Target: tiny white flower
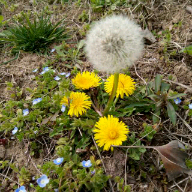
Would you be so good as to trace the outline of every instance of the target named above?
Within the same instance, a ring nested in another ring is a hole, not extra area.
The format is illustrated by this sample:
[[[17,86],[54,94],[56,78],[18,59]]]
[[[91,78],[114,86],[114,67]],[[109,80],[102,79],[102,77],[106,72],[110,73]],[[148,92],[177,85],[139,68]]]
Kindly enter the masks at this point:
[[[18,128],[16,127],[15,126],[13,130],[12,131],[13,136],[16,132],[17,134]]]
[[[110,72],[108,73],[120,72],[121,69],[124,69],[130,66],[141,56],[144,45],[143,42],[143,36],[140,27],[126,16],[118,15],[112,15],[114,16],[109,16],[101,20],[96,22],[88,33],[86,41],[85,51],[88,58],[93,65],[94,68],[103,72]]]
[[[34,134],[37,134],[38,131],[36,131],[38,130],[34,131]]]
[[[61,78],[58,76],[57,76],[53,78],[55,79],[53,80],[59,81]]]

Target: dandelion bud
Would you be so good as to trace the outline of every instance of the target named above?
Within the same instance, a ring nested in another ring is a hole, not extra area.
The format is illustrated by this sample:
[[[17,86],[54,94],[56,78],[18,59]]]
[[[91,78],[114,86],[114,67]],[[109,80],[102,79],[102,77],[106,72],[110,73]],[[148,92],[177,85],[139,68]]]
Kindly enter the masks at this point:
[[[143,38],[140,27],[128,18],[128,17],[120,15],[113,15],[99,21],[95,23],[91,30],[89,32],[87,36],[85,49],[87,57],[93,65],[95,69],[99,70],[103,72],[116,73],[120,72],[120,70],[130,66],[141,56],[144,45],[143,42]]]

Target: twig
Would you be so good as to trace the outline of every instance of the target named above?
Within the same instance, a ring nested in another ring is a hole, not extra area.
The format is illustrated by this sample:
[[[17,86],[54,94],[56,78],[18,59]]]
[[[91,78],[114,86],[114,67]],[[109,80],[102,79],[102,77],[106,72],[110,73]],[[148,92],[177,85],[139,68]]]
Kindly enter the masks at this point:
[[[21,185],[17,182],[11,179],[11,178],[0,173],[1,176],[8,179],[13,182],[20,186]]]
[[[188,129],[192,132],[192,129],[188,123],[176,112],[176,114],[183,122]]]
[[[136,65],[134,63],[135,72],[138,77],[143,81],[146,86],[147,84],[147,83],[137,72]]]
[[[44,174],[40,171],[32,160],[31,156],[29,154],[29,157],[31,161],[31,162],[37,171],[42,175]]]
[[[102,158],[97,145],[93,136],[92,135],[92,139],[96,148],[98,154],[102,163],[105,173],[107,173],[106,168],[105,166]],[[115,192],[110,178],[109,177],[109,182],[112,192]]]
[[[175,185],[183,192],[185,191],[174,181]]]
[[[165,81],[170,83],[174,83],[174,84],[178,85],[187,89],[191,92],[192,92],[192,88],[183,84],[169,80],[163,79]]]
[[[182,180],[177,183],[178,184],[182,183],[190,178],[191,177],[188,177]],[[174,187],[178,185],[172,185],[169,189],[173,188]]]

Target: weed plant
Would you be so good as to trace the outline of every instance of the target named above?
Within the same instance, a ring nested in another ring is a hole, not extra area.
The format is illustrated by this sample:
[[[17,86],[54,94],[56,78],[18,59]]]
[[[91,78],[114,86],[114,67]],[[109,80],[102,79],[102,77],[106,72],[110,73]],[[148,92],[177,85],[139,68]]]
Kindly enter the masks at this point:
[[[28,52],[38,52],[42,53],[46,52],[49,45],[54,42],[60,41],[66,38],[65,28],[63,26],[59,27],[63,20],[60,21],[55,24],[52,24],[49,16],[45,16],[43,13],[39,16],[34,16],[33,21],[30,21],[29,15],[25,13],[21,13],[23,18],[23,20],[19,20],[17,24],[15,26],[3,31],[0,35],[0,40],[4,42],[5,43],[9,43],[10,46],[12,46],[12,51],[13,53],[17,53],[21,50]]]

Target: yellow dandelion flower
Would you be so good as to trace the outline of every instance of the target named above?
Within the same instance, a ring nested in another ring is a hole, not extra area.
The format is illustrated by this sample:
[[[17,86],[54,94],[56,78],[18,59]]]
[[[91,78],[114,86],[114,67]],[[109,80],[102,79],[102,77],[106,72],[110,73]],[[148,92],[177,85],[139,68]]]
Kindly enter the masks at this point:
[[[84,93],[80,92],[71,92],[69,97],[68,99],[65,95],[62,99],[60,103],[61,103],[62,106],[63,104],[68,106],[69,108],[68,115],[72,116],[74,115],[78,117],[80,115],[81,115],[86,112],[86,110],[90,108],[91,107],[91,103],[90,99],[89,101],[90,97]]]
[[[99,147],[103,147],[104,145],[104,150],[109,150],[111,145],[121,145],[123,141],[125,141],[127,138],[126,134],[130,133],[129,132],[129,130],[127,126],[121,121],[120,123],[118,118],[111,116],[113,115],[108,115],[108,117],[101,117],[97,123],[96,123],[94,131],[95,133],[94,137]]]
[[[135,90],[135,83],[133,79],[129,76],[124,74],[119,74],[119,79],[117,91],[116,96],[117,98],[120,94],[121,99],[122,98],[124,97],[124,93],[127,96],[132,95]],[[111,94],[113,86],[114,79],[114,75],[111,75],[106,81],[104,86],[105,90],[108,94]]]
[[[77,74],[75,78],[72,79],[72,83],[74,84],[77,89],[83,89],[83,90],[99,86],[101,84],[100,81],[101,80],[100,77],[99,77],[93,72],[91,73],[86,71],[86,72],[81,73],[83,74],[79,73]]]

